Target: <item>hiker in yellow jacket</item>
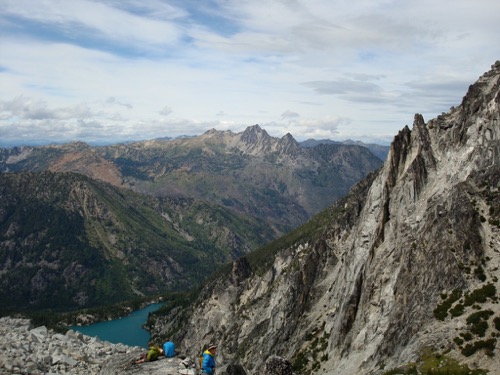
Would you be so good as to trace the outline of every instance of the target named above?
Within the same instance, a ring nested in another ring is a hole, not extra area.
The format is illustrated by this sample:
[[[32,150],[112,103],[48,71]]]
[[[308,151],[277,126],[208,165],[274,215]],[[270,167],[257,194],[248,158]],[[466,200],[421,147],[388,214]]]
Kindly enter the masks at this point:
[[[210,344],[207,349],[203,354],[202,371],[203,374],[214,375],[215,373],[215,359],[214,359],[216,352],[217,346],[212,344]]]

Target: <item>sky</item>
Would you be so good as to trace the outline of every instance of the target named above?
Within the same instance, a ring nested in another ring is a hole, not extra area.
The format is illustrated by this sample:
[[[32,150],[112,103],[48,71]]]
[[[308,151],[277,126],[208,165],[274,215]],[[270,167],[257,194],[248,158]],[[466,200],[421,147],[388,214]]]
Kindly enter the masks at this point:
[[[415,113],[421,113],[427,121],[459,104],[470,86],[500,58],[500,0],[99,0],[0,0],[0,147],[81,141],[93,144],[101,144],[158,138],[199,135],[211,129],[239,132],[257,123],[273,137],[281,137],[289,133],[298,141],[309,139],[356,140],[386,144],[407,124],[411,127]]]

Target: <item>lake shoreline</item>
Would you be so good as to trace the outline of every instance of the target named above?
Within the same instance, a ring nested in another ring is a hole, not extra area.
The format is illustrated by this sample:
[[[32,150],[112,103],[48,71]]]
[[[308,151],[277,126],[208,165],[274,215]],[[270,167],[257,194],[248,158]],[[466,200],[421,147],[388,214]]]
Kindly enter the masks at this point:
[[[119,343],[131,346],[147,347],[147,343],[151,336],[150,332],[146,329],[146,324],[150,313],[159,309],[163,304],[163,302],[149,304],[141,309],[136,310],[125,316],[119,317],[115,319],[105,321],[101,321],[86,325],[79,325],[69,326],[68,328],[88,336],[97,337],[101,340],[117,344]]]
[[[158,298],[138,303],[124,303],[98,308],[86,309],[69,313],[70,316],[66,316],[61,319],[61,324],[65,326],[74,326],[78,327],[124,318],[130,315],[135,311],[143,309],[151,304],[164,303],[163,298]]]

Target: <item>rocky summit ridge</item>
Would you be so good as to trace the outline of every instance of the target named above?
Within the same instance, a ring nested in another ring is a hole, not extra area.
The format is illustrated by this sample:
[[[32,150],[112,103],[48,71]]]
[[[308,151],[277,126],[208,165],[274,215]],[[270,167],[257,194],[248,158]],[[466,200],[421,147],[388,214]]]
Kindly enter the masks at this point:
[[[268,356],[277,355],[289,359],[298,373],[343,375],[380,374],[397,367],[402,375],[427,352],[468,365],[472,369],[486,369],[490,375],[500,375],[500,311],[499,307],[500,265],[500,62],[496,62],[468,91],[460,105],[426,123],[420,114],[415,115],[412,128],[406,126],[394,137],[387,160],[381,169],[352,188],[348,195],[301,227],[254,256],[249,255],[236,261],[227,274],[207,284],[197,300],[188,308],[172,308],[169,314],[153,318],[153,334],[157,337],[173,334],[186,353],[197,353],[201,342],[218,341],[220,362],[240,364],[251,374],[260,373]]]
[[[136,364],[135,361],[146,352],[145,348],[128,346],[121,344],[115,344],[69,330],[64,334],[58,333],[44,326],[34,327],[28,319],[3,317],[0,320],[0,375],[17,374],[46,375],[111,375],[124,374],[131,375],[138,374],[161,375],[195,375],[200,373],[199,365],[192,359],[181,354],[171,358],[161,356],[155,361]],[[271,357],[266,361],[265,375],[292,375],[290,362],[278,357]],[[222,375],[243,375],[241,368],[233,366],[219,367],[217,372]]]
[[[98,374],[106,361],[115,356],[123,358],[137,358],[143,349],[136,347],[130,347],[119,344],[113,344],[70,330],[65,334],[57,333],[43,326],[34,327],[28,319],[4,317],[0,319],[0,374],[66,374],[81,375]]]
[[[276,237],[298,226],[345,194],[352,185],[380,166],[382,161],[366,148],[358,145],[322,144],[316,147],[301,147],[290,133],[278,138],[272,137],[258,125],[253,125],[240,132],[210,130],[199,136],[169,140],[162,139],[97,147],[92,147],[80,142],[62,145],[0,149],[0,172],[74,172],[146,195],[157,197],[192,198],[209,202],[266,223],[275,233]]]
[[[231,131],[220,131],[213,129],[207,131],[199,137],[196,137],[200,143],[210,142],[213,144],[218,144],[225,149],[225,153],[232,153],[236,150],[245,154],[257,156],[262,156],[278,152],[289,153],[297,150],[301,147],[289,132],[281,138],[271,137],[260,125],[256,124],[246,128],[245,130],[239,133],[235,133]],[[192,142],[193,138],[187,139],[182,139],[170,141],[175,143],[182,144]],[[150,146],[154,144],[158,146],[161,142],[149,143]]]

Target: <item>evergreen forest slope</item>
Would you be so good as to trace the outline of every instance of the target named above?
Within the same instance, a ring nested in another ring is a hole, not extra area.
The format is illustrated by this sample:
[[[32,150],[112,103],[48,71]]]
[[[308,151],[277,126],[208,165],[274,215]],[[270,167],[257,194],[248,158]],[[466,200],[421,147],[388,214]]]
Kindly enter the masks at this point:
[[[29,173],[0,173],[0,300],[2,309],[29,310],[47,309],[64,310],[109,304],[134,297],[191,287],[200,282],[217,267],[269,241],[275,235],[264,223],[235,213],[223,207],[188,198],[157,198],[146,196],[74,173],[57,173],[51,172]]]

